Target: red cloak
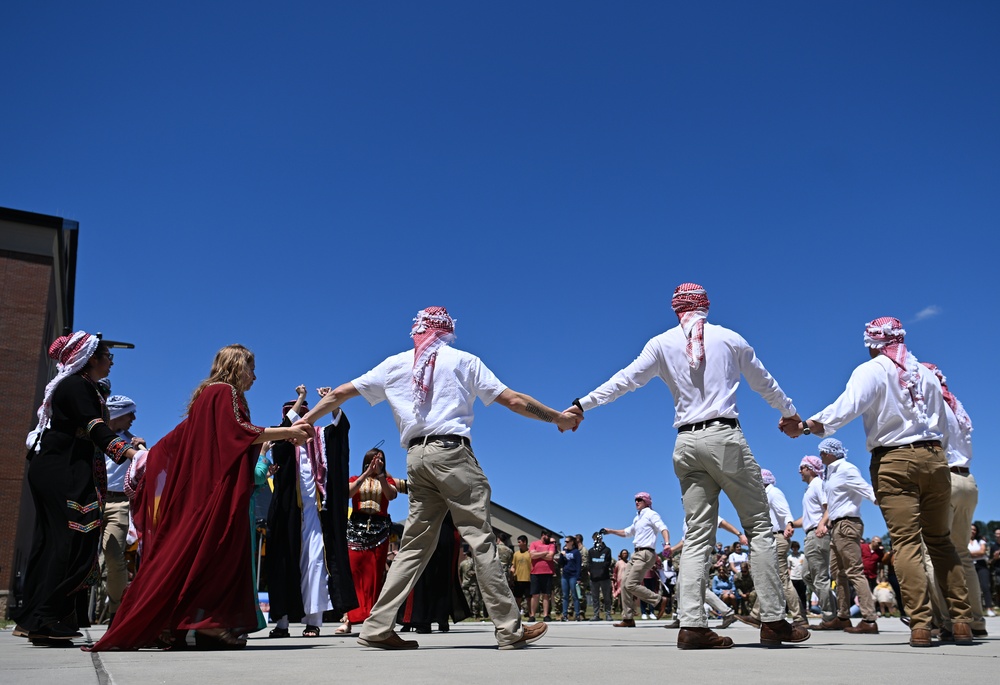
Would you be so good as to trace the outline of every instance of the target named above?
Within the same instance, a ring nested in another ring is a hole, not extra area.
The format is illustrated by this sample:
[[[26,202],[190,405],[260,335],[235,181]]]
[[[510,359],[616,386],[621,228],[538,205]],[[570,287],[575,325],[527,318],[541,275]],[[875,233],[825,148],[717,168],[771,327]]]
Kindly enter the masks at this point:
[[[133,519],[143,541],[140,569],[127,589],[111,628],[92,650],[137,649],[153,644],[163,631],[223,628],[239,633],[258,629],[250,553],[249,501],[253,487],[253,471],[260,447],[252,444],[264,429],[250,424],[248,411],[233,386],[218,383],[207,386],[195,401],[187,418],[149,451],[145,472],[132,505]]]

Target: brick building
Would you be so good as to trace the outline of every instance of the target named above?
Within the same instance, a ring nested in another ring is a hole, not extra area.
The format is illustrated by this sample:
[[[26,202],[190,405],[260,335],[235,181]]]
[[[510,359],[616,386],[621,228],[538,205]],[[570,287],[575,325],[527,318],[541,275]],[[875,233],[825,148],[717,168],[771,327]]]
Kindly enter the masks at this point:
[[[25,438],[36,422],[35,412],[42,400],[46,383],[55,374],[55,365],[46,355],[47,345],[72,326],[77,246],[77,222],[55,217],[0,207],[0,335],[0,395],[3,399],[3,413],[0,419],[0,581],[0,615],[7,616],[7,607],[16,603],[20,595],[20,581],[27,563],[34,512],[26,481]]]

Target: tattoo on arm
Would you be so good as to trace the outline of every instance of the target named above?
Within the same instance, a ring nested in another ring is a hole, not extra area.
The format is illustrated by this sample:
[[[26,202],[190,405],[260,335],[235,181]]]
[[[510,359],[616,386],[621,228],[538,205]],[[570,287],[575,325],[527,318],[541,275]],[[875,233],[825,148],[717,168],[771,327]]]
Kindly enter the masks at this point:
[[[531,403],[526,404],[525,411],[535,416],[541,420],[547,422],[552,422],[553,418],[549,412]]]

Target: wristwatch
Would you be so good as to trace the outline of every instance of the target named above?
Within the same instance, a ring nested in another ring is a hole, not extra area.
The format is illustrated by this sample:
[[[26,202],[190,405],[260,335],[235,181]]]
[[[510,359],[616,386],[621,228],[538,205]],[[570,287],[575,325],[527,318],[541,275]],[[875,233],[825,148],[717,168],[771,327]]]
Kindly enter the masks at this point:
[[[805,435],[810,435],[811,433],[807,420],[803,420],[805,421],[802,421],[802,434]]]

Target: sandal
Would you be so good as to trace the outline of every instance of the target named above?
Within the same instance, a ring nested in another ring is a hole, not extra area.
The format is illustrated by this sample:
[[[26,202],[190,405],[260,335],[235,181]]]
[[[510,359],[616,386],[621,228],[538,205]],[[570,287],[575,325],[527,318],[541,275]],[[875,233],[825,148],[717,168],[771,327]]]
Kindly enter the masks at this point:
[[[287,628],[276,627],[269,632],[268,637],[271,638],[287,638],[291,636]]]
[[[344,621],[334,632],[335,635],[350,635],[351,633],[352,625],[350,621]]]
[[[303,637],[320,637],[320,628],[316,626],[311,625],[307,625],[302,634]]]

